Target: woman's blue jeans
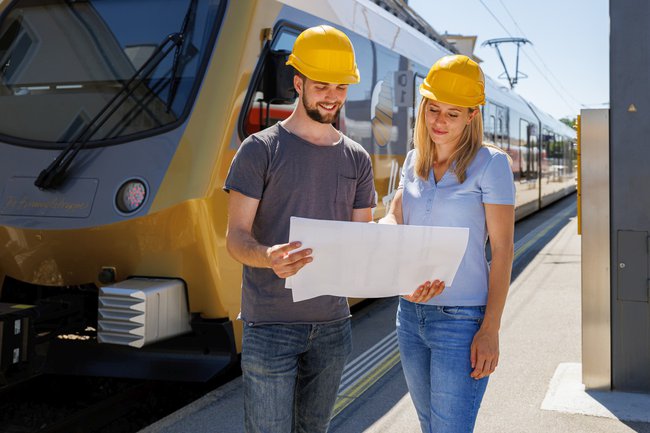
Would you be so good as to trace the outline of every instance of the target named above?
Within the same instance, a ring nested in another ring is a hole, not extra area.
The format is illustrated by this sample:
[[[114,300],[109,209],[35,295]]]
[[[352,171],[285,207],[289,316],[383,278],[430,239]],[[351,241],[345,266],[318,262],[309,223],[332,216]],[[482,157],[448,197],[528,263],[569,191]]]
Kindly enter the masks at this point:
[[[243,375],[244,395],[245,429],[246,433],[325,433],[328,429],[344,366],[352,348],[350,318],[328,324],[244,325],[241,367]]]
[[[473,431],[480,404],[487,386],[488,377],[478,380],[471,378],[470,346],[484,316],[485,307],[456,307],[416,304],[400,298],[397,316],[397,331],[402,365],[407,384],[418,415],[423,433],[469,433]]]

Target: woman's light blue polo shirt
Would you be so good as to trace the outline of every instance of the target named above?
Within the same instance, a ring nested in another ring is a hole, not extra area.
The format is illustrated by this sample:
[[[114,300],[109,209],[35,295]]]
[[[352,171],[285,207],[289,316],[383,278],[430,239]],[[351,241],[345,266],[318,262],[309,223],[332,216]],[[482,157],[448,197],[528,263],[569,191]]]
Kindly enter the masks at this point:
[[[453,282],[452,286],[446,287],[442,294],[431,299],[427,304],[450,306],[478,306],[487,304],[488,278],[489,269],[485,253],[485,247],[488,235],[487,231],[484,204],[492,204],[515,205],[515,190],[512,171],[507,155],[497,149],[482,146],[466,170],[466,179],[461,185],[451,169],[447,171],[437,184],[432,169],[427,182],[417,176],[414,169],[416,150],[410,151],[407,155],[402,171],[400,186],[403,190],[402,212],[404,224],[429,226],[462,227],[469,227],[469,239],[467,249]],[[443,244],[437,248],[446,248]]]

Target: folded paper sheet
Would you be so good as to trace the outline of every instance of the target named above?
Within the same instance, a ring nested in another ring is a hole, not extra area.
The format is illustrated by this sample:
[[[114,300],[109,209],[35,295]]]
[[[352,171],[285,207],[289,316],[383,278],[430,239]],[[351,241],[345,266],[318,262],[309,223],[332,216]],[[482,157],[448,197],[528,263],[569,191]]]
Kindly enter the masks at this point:
[[[447,288],[452,286],[454,277],[466,250],[469,234],[469,228],[391,225],[319,220],[291,217],[289,241],[301,241],[304,248],[313,248],[313,261],[304,267],[295,275],[287,279],[284,287],[292,289],[294,302],[324,295],[330,295],[365,298],[384,297],[412,293],[420,284],[437,279],[444,281]]]

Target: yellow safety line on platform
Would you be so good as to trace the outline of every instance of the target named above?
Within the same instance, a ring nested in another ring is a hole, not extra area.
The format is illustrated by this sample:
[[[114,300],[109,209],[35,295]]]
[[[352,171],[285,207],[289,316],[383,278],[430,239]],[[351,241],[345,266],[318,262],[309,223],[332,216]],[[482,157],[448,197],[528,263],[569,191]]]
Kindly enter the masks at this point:
[[[569,206],[564,210],[556,215],[553,219],[549,220],[548,225],[519,248],[515,252],[513,259],[513,263],[522,255],[533,245],[540,239],[547,234],[550,230],[554,228],[559,221],[570,214],[574,211],[573,207]]]
[[[344,394],[339,395],[335,404],[333,412],[333,417],[335,417],[373,385],[391,369],[400,362],[399,350],[396,348],[375,367],[362,377]]]

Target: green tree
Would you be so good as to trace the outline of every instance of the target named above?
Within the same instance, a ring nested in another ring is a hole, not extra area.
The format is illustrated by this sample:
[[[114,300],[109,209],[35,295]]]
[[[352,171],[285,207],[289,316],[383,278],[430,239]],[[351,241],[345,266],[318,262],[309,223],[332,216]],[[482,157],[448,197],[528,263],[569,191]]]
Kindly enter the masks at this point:
[[[577,129],[577,118],[575,117],[571,118],[567,117],[564,117],[559,119],[561,122],[574,129],[574,130]]]

